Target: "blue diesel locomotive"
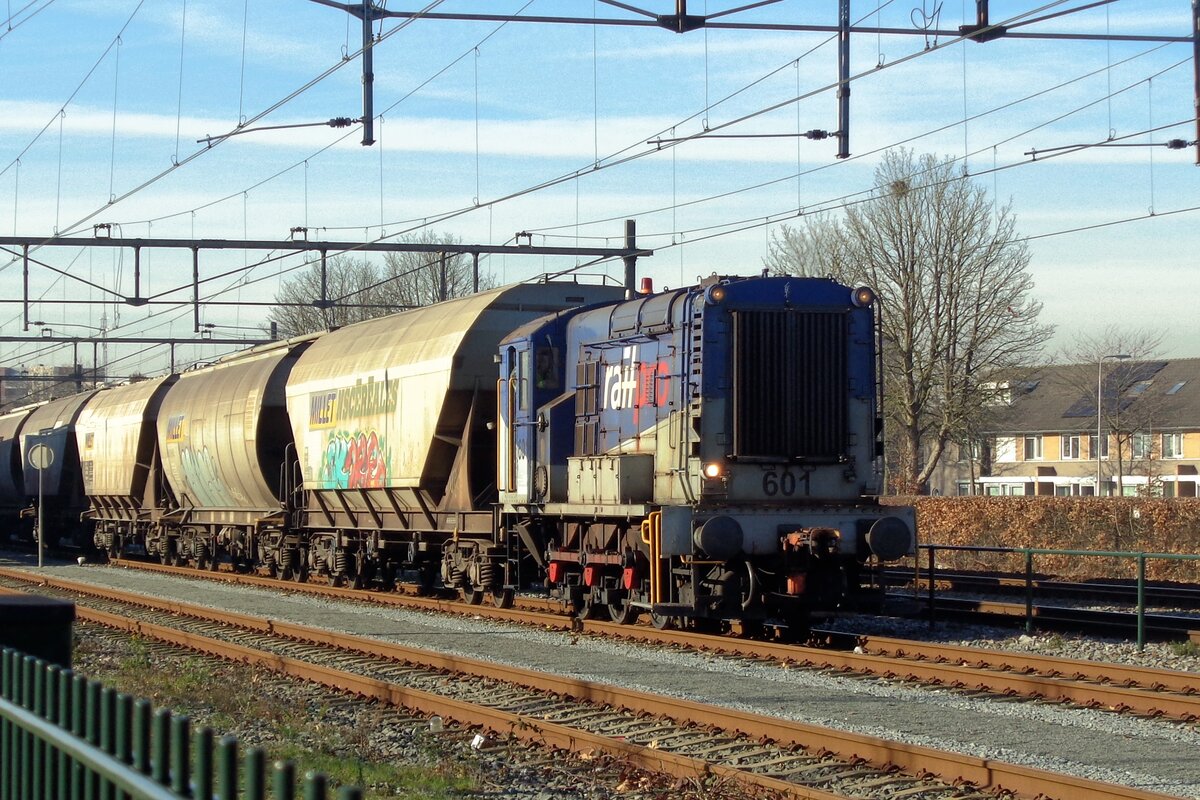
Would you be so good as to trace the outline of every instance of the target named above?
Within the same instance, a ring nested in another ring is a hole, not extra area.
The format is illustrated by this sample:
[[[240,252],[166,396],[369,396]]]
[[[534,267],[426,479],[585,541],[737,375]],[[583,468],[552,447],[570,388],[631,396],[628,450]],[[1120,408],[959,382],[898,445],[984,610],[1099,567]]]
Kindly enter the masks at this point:
[[[782,621],[793,626],[814,609],[831,609],[879,597],[868,589],[867,565],[910,555],[916,543],[913,509],[880,506],[881,438],[874,294],[823,278],[713,278],[699,285],[590,309],[574,309],[524,325],[501,342],[498,440],[499,536],[531,555],[553,590],[581,614],[602,610],[621,623],[648,611],[655,622],[740,620],[749,625]],[[453,543],[446,548],[446,561],[461,570]]]

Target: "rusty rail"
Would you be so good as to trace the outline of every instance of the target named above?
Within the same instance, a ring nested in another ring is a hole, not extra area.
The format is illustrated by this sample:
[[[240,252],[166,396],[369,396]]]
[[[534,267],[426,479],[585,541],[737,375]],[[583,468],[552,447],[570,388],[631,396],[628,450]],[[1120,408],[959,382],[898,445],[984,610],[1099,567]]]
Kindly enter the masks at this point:
[[[559,693],[581,700],[660,714],[683,724],[712,726],[851,760],[863,760],[884,769],[897,768],[914,775],[930,773],[952,783],[966,783],[993,791],[1008,791],[1023,797],[1092,798],[1102,800],[1166,798],[1160,794],[990,760],[758,715],[543,673],[426,651],[300,625],[155,598],[46,576],[0,570],[0,574],[71,591],[307,641],[312,641],[435,668],[502,680],[513,684]],[[522,739],[575,749],[590,748],[620,756],[641,767],[683,777],[693,777],[709,772],[802,797],[833,797],[770,778],[771,784],[757,782],[760,777],[740,770],[718,771],[715,765],[693,759],[681,763],[662,751],[591,735],[581,731],[473,705],[457,708],[456,701],[422,692],[205,637],[117,617],[81,607],[79,616],[224,657],[257,664],[276,671],[471,724],[481,724]]]

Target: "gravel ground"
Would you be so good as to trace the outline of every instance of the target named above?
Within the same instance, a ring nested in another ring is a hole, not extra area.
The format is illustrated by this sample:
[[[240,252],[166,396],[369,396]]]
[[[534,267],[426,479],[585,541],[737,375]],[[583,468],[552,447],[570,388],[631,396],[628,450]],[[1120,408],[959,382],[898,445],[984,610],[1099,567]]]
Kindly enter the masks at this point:
[[[120,633],[90,625],[81,627],[74,668],[87,675],[111,676],[117,681],[138,683],[126,690],[150,694],[155,703],[189,715],[194,728],[209,724],[221,735],[236,735],[242,750],[259,746],[269,754],[296,749],[330,755],[347,765],[349,780],[378,796],[426,797],[445,781],[447,788],[440,796],[516,800],[599,800],[619,794],[631,800],[710,797],[744,798],[740,792],[713,795],[701,784],[648,775],[608,760],[489,740],[474,746],[475,731],[447,724],[434,731],[428,721],[379,704],[351,699],[321,687],[275,675],[267,671],[197,655],[166,644],[136,644]],[[151,675],[193,675],[203,665],[203,684],[195,678],[185,685],[193,690],[185,700],[174,696],[181,687],[166,692]],[[384,784],[372,782],[372,764],[410,765],[422,771],[414,779],[403,769]],[[222,687],[235,683],[246,688],[236,702],[222,693]],[[301,756],[300,771],[308,769]]]
[[[1200,798],[1200,728],[1083,709],[968,697],[946,690],[914,688],[890,681],[857,679],[585,637],[432,614],[327,601],[284,592],[271,592],[107,567],[66,565],[47,568],[64,577],[175,597],[183,601],[259,614],[457,654],[557,673],[888,738],[1185,797]],[[1158,645],[1140,655],[1130,643],[1086,642],[1059,636],[1024,637],[977,627],[954,629],[942,625],[937,639],[977,645],[1034,650],[1079,658],[1097,658],[1200,671],[1200,659],[1179,656]],[[869,632],[894,636],[917,635],[923,624],[906,631],[899,624]]]

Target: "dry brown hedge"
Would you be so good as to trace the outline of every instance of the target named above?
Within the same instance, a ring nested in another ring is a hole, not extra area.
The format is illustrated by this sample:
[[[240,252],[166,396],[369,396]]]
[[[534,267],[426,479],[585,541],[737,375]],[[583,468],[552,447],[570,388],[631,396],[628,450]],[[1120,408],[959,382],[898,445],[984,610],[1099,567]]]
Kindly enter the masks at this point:
[[[917,509],[919,543],[934,544],[1093,551],[1112,551],[1200,555],[1200,498],[957,497],[894,498],[891,502],[910,503]],[[1034,571],[1079,579],[1102,577],[1136,577],[1136,563],[1098,557],[1036,555]],[[1023,571],[1024,556],[945,552],[938,553],[938,564],[951,568]],[[1200,582],[1200,561],[1147,560],[1148,579]]]

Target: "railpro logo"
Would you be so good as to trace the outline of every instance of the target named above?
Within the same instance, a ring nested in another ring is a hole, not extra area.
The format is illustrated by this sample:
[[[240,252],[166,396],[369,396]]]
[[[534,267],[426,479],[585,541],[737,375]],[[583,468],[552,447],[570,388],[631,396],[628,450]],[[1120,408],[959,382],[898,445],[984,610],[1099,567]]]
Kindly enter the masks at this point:
[[[613,364],[605,364],[603,374],[603,403],[605,408],[611,410],[619,410],[634,407],[638,392],[637,346],[628,346],[623,348],[620,362]]]

